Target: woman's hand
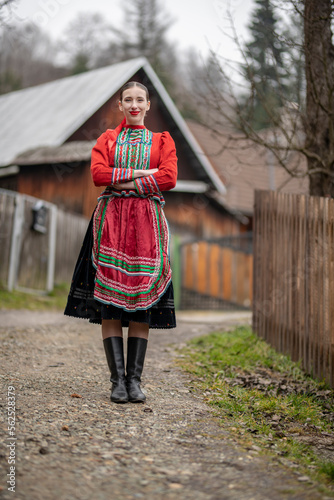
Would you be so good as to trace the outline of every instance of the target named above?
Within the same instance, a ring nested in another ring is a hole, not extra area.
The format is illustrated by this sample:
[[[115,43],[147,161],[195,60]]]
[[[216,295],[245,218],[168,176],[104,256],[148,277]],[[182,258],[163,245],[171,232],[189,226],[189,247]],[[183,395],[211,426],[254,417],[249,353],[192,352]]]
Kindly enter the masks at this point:
[[[155,168],[146,170],[142,169],[135,169],[134,172],[134,178],[136,178],[145,177],[153,174],[157,172],[158,172],[158,168]]]

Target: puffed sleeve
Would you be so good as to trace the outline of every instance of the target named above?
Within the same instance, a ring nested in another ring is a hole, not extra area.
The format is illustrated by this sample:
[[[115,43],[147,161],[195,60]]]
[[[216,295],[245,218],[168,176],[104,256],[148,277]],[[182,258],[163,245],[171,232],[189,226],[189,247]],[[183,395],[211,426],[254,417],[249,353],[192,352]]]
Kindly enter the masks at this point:
[[[162,132],[160,139],[160,156],[158,166],[158,172],[149,176],[134,179],[134,183],[139,194],[147,194],[156,193],[161,191],[165,191],[175,188],[177,177],[177,160],[175,144],[172,138],[168,132]]]
[[[92,150],[91,159],[91,173],[93,181],[96,186],[106,186],[133,180],[133,170],[126,168],[119,168],[111,167],[110,164],[109,152],[111,148],[111,141],[106,132],[98,138],[96,143]]]

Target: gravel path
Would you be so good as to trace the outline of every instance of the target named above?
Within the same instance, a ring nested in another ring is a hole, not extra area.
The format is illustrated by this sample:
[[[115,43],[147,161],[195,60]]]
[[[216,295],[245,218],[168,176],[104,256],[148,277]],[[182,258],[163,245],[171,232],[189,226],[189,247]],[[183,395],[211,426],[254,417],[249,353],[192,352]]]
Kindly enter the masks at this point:
[[[142,385],[147,397],[146,404],[115,405],[109,401],[110,385],[99,327],[82,320],[67,318],[58,313],[0,312],[1,366],[0,370],[1,396],[0,498],[20,500],[125,500],[129,499],[166,500],[266,500],[291,499],[312,500],[325,499],[311,483],[301,482],[295,473],[276,461],[259,456],[255,450],[245,451],[240,449],[214,416],[199,394],[191,393],[191,378],[176,369],[173,363],[174,349],[192,337],[248,320],[234,315],[179,315],[177,329],[173,331],[151,331]],[[7,394],[9,385],[15,388],[16,408],[16,441],[9,436],[7,417]],[[15,453],[15,493],[8,491],[9,457]]]

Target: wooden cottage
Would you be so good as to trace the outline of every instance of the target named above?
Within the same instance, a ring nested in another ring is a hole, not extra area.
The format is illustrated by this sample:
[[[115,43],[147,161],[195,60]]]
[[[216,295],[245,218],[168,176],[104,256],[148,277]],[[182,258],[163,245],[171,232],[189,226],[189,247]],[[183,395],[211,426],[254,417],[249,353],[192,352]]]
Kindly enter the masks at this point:
[[[226,189],[223,182],[174,104],[154,71],[145,58],[139,58],[0,96],[0,120],[3,132],[0,139],[0,186],[52,202],[64,209],[89,217],[95,207],[97,198],[102,189],[93,186],[90,171],[90,153],[96,139],[108,128],[114,128],[122,121],[122,115],[118,108],[119,91],[123,84],[131,80],[141,81],[150,89],[151,107],[145,122],[146,126],[153,131],[169,130],[176,143],[179,173],[176,187],[170,192],[164,193],[166,201],[165,211],[173,231],[188,239],[238,234],[247,228],[248,219],[237,210],[229,208],[225,201]]]

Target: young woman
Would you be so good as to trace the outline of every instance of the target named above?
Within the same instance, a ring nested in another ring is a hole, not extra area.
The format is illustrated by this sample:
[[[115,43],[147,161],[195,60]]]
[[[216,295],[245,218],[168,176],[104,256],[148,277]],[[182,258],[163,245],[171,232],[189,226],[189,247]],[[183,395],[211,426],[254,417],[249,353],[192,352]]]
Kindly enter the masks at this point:
[[[150,328],[174,328],[176,324],[169,254],[169,228],[163,211],[164,201],[161,192],[172,189],[176,185],[177,171],[177,159],[174,141],[168,132],[153,133],[144,126],[144,118],[150,107],[148,88],[137,82],[129,82],[123,86],[120,92],[119,109],[125,114],[122,123],[114,130],[108,130],[99,137],[92,151],[91,170],[93,181],[96,186],[107,186],[98,199],[75,269],[65,314],[88,319],[95,323],[102,323],[102,336],[112,384],[111,400],[116,403],[144,402],[146,398],[141,390],[140,385]],[[128,327],[127,363],[124,360],[122,327]]]

